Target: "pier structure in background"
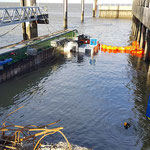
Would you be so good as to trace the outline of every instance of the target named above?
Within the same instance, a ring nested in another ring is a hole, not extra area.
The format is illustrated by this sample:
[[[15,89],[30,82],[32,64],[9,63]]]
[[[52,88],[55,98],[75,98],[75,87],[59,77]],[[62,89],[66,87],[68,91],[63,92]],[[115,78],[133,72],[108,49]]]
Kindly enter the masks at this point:
[[[120,5],[122,4],[100,4],[98,8],[99,8],[99,17],[102,18],[132,18],[132,5],[126,4],[122,5],[124,4]]]
[[[132,8],[133,18],[132,30],[135,40],[136,40],[140,43],[140,47],[144,49],[144,60],[146,61],[150,61],[150,0],[133,0],[133,4]]]
[[[64,29],[67,29],[68,27],[68,0],[63,0],[64,6]]]
[[[84,20],[84,7],[85,3],[84,0],[81,0],[81,9],[82,7],[81,16],[81,22],[85,21]]]
[[[93,17],[95,18],[96,17],[97,7],[97,0],[93,0]]]

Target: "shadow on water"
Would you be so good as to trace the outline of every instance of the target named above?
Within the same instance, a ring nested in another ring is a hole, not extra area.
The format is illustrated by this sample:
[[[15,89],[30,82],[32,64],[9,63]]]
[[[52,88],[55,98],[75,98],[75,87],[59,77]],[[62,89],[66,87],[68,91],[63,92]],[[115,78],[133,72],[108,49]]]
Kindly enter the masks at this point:
[[[29,95],[24,95],[25,97],[26,98],[31,95],[39,89],[38,85],[41,81],[44,77],[45,78],[51,74],[53,74],[53,72],[59,69],[66,61],[63,54],[62,56],[61,54],[57,56],[54,56],[50,61],[46,61],[46,62],[34,67],[34,68],[28,72],[22,75],[18,75],[18,76],[5,82],[0,84],[0,91],[1,95],[0,102],[0,108],[4,108],[8,109],[10,105],[14,105],[16,101],[16,100],[20,99],[20,95],[19,94],[23,92],[24,93],[25,93],[29,90],[28,89],[32,87],[32,88],[28,94]]]
[[[150,144],[149,146],[150,140],[150,121],[149,121],[145,118],[148,101],[150,92],[150,64],[147,62],[145,62],[141,59],[143,58],[138,58],[134,56],[129,56],[128,61],[128,69],[130,69],[126,72],[130,73],[128,75],[129,80],[130,78],[130,82],[127,86],[127,88],[132,89],[133,89],[133,94],[134,106],[133,111],[135,115],[135,118],[138,118],[136,128],[137,132],[141,131],[140,132],[139,137],[139,141],[141,138],[143,144],[141,145],[143,145],[141,149],[144,150],[146,150],[150,148]],[[137,143],[138,145],[138,140]]]
[[[0,102],[0,108],[1,112],[2,114],[2,110],[1,109],[5,109],[4,110],[9,108],[13,105],[17,104],[18,105],[27,99],[32,98],[32,95],[37,94],[35,93],[39,90],[42,90],[40,86],[39,85],[41,81],[42,83],[46,82],[47,78],[62,67],[66,62],[66,60],[69,61],[70,59],[68,58],[63,54],[59,54],[59,55],[54,57],[53,60],[44,63],[37,66],[31,70],[30,71],[30,72],[23,74],[25,75],[20,75],[6,82],[0,84],[0,91],[1,95]],[[84,62],[84,54],[80,53],[77,54],[73,53],[71,55],[71,61],[79,64]],[[24,97],[22,100],[21,97]]]

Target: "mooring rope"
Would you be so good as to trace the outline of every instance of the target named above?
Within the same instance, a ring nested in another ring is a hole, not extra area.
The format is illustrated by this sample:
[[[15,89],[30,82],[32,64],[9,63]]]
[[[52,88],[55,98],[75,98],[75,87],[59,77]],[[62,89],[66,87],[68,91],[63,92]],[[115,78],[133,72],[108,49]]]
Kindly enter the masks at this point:
[[[21,23],[17,25],[8,31],[0,35],[0,37],[2,37],[6,35],[10,32],[12,31],[20,25]]]

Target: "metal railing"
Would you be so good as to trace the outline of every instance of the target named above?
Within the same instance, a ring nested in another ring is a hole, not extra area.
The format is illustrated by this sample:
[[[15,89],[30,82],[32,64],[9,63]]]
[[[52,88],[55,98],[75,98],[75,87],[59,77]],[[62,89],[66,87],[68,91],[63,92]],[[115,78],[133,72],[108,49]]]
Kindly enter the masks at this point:
[[[28,22],[44,19],[48,18],[48,14],[40,7],[9,7],[7,8],[0,8],[0,27],[4,26],[11,25],[24,22]]]

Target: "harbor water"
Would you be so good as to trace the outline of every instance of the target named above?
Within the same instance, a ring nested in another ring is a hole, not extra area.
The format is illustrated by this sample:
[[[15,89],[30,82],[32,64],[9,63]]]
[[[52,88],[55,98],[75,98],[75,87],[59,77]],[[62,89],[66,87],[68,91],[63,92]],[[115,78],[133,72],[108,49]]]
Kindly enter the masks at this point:
[[[99,52],[94,58],[89,57],[82,54],[78,54],[74,55],[69,59],[65,57],[50,64],[42,66],[33,71],[0,84],[0,123],[8,113],[19,107],[24,105],[25,107],[20,110],[7,120],[14,124],[23,125],[33,124],[38,125],[48,124],[57,120],[61,119],[57,126],[63,126],[64,128],[63,132],[71,143],[97,150],[146,150],[150,149],[150,122],[145,119],[145,115],[147,106],[150,89],[150,85],[148,71],[148,65],[143,62],[138,58],[129,54],[119,54]],[[69,28],[74,29],[74,28],[78,29],[79,33],[84,33],[98,39],[101,43],[116,46],[126,46],[131,44],[131,30],[132,20],[128,19],[106,19],[92,18],[92,5],[85,5],[85,23],[80,22],[80,11],[81,6],[76,4],[77,5],[69,5]],[[38,25],[39,35],[43,35],[52,32],[63,29],[63,6],[60,4],[47,4],[50,23],[49,25]],[[22,40],[21,25],[14,30],[1,38],[1,46]],[[49,136],[44,140],[51,143],[63,140],[58,134],[54,136]],[[0,33],[1,34],[14,27],[12,26],[11,26],[1,28]],[[127,130],[123,127],[124,122],[129,122],[132,126]],[[8,6],[8,4],[0,3],[0,6]],[[92,58],[95,60],[93,64],[90,63]],[[15,4],[10,4],[11,6],[15,6]],[[42,6],[45,4],[39,4]]]

